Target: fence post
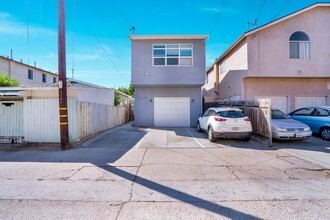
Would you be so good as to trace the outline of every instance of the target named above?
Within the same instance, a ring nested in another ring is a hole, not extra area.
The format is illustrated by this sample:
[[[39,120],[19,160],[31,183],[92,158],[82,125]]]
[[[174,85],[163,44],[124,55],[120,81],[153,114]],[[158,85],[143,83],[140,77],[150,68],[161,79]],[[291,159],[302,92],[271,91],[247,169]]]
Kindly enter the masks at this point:
[[[272,128],[271,115],[271,111],[272,109],[271,104],[268,104],[267,107],[267,121],[269,134],[268,143],[269,147],[272,147]]]

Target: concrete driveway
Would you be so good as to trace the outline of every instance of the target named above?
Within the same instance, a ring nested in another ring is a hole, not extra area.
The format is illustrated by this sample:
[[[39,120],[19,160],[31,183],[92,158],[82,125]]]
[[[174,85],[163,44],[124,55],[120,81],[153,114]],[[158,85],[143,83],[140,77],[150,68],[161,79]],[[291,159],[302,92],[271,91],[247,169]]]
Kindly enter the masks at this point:
[[[210,219],[328,219],[330,215],[330,170],[317,164],[288,153],[284,150],[285,145],[281,143],[281,149],[270,149],[255,141],[248,143],[235,140],[221,140],[216,143],[209,143],[205,134],[196,132],[194,128],[155,129],[134,127],[126,125],[109,131],[70,150],[62,151],[57,148],[0,148],[0,219],[7,219]]]
[[[305,160],[315,163],[328,169],[330,169],[330,142],[324,140],[319,137],[313,136],[307,140],[291,141],[273,141],[273,148],[267,148],[263,143],[259,142],[255,139],[253,139],[249,142],[245,142],[237,139],[220,139],[213,143],[209,142],[207,138],[207,134],[202,132],[197,132],[196,128],[150,128],[144,129],[146,134],[134,148],[207,148],[228,148],[259,149],[259,150],[272,149],[280,150],[284,152]]]

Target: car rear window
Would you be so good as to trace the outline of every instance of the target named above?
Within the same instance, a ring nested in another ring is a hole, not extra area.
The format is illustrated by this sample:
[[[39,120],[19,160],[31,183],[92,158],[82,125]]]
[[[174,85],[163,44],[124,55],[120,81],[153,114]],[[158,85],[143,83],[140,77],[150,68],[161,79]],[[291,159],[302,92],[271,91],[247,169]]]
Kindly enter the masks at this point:
[[[222,117],[233,118],[239,118],[246,117],[243,112],[237,111],[220,111],[222,112],[217,112],[218,116]]]
[[[272,113],[271,118],[274,119],[289,119],[289,117],[285,114],[282,112],[278,110],[272,110]]]

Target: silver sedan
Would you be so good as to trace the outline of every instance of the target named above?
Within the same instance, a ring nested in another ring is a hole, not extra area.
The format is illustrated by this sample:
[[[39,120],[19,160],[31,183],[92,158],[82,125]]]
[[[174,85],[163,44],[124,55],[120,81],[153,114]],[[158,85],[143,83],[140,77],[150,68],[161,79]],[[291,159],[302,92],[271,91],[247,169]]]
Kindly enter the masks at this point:
[[[309,126],[303,123],[296,120],[292,119],[288,116],[279,110],[273,108],[272,113],[272,136],[274,139],[285,140],[301,140],[306,139],[312,136],[312,132]]]

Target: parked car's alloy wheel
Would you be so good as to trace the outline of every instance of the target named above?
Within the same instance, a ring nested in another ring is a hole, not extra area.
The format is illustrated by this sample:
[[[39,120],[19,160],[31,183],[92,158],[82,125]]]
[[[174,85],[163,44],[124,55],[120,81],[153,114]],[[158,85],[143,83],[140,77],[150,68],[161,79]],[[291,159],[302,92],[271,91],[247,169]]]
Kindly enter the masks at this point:
[[[320,132],[322,138],[326,140],[330,140],[330,128],[322,128]]]
[[[216,141],[216,137],[215,139],[213,129],[212,127],[209,127],[208,132],[208,138],[210,142],[215,142]]]
[[[200,124],[201,123],[197,122],[197,131],[200,132],[201,132]]]

